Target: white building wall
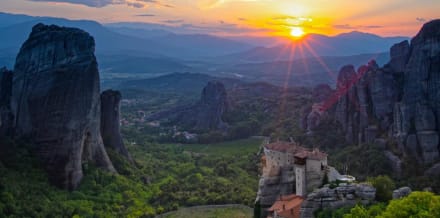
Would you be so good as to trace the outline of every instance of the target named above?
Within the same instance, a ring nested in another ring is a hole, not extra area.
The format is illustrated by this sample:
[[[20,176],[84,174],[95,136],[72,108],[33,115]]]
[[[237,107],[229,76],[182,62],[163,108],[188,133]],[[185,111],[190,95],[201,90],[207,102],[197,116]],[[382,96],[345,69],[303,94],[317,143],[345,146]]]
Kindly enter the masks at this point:
[[[282,179],[290,181],[289,177],[292,176],[296,181],[296,194],[302,196],[306,196],[308,192],[310,192],[322,185],[323,178],[326,171],[321,166],[327,166],[327,157],[321,160],[317,160],[306,158],[306,165],[298,165],[294,164],[294,155],[290,153],[286,152],[282,152],[271,150],[265,148],[264,152],[266,159],[266,167],[263,168],[263,176],[266,177],[280,176],[281,171],[283,168],[285,172],[288,166],[294,166],[292,174],[284,175]]]
[[[310,192],[322,185],[323,180],[325,172],[325,168],[323,169],[322,167],[327,165],[327,160],[326,158],[322,160],[307,159],[306,162],[306,171],[307,191]]]
[[[307,190],[306,189],[307,185],[306,178],[306,167],[303,165],[295,165],[296,183],[296,195],[303,196],[304,198],[307,194]]]
[[[293,164],[293,158],[291,154],[276,151],[267,149],[265,147],[264,152],[266,159],[266,166],[263,170],[263,176],[274,176],[279,173],[281,167]]]

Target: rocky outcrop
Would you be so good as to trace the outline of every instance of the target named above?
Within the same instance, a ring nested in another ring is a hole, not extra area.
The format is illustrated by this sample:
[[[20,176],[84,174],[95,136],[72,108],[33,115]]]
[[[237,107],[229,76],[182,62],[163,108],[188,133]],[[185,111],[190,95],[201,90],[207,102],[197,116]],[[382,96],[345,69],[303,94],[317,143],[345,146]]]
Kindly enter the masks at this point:
[[[349,65],[342,68],[338,76],[337,89],[334,96],[339,96],[336,105],[335,120],[340,123],[346,136],[346,140],[351,143],[374,143],[378,140],[395,139],[398,143],[399,153],[411,156],[428,165],[440,160],[439,141],[440,113],[440,56],[440,20],[434,20],[424,25],[416,37],[412,39],[410,44],[406,41],[394,45],[390,50],[391,61],[380,69],[374,61],[360,67],[356,73],[353,66]],[[396,158],[392,156],[394,163],[400,162]]]
[[[227,94],[224,86],[221,82],[215,81],[210,81],[204,88],[201,95],[201,98],[196,104],[178,107],[151,115],[147,120],[156,120],[167,119],[176,124],[187,129],[203,132],[211,130],[216,130],[227,131],[228,126],[222,119],[223,113],[228,109],[227,98]]]
[[[11,103],[12,81],[12,79],[13,73],[5,68],[1,68],[0,71],[0,137],[9,136],[11,136],[12,132],[13,120],[13,116],[10,105]]]
[[[222,120],[222,114],[226,111],[227,107],[227,94],[224,85],[220,82],[212,81],[214,82],[208,82],[207,86],[203,89],[201,99],[197,105],[197,118],[196,122],[195,129],[201,130],[212,129],[226,129],[226,124]]]
[[[337,187],[331,188],[327,185],[320,189],[318,189],[309,194],[306,199],[301,206],[301,218],[314,218],[314,212],[320,209],[329,209],[333,210],[344,207],[352,207],[359,203],[366,205],[374,201],[376,193],[376,189],[370,185],[364,184],[348,184],[342,183]]]
[[[435,164],[427,170],[425,171],[424,175],[427,176],[433,176],[431,177],[439,176],[440,174],[440,163],[436,163],[438,164]]]
[[[359,115],[358,111],[357,102],[352,101],[356,98],[356,90],[354,85],[357,80],[357,75],[353,65],[349,65],[342,67],[339,73],[337,81],[336,90],[336,94],[339,99],[336,105],[335,116],[335,120],[341,124],[343,130],[346,134],[345,135],[346,140],[351,142],[356,140],[355,134],[357,131],[356,120],[358,120]]]
[[[440,106],[440,20],[436,20],[425,24],[417,35],[411,41],[409,58],[404,72],[402,100],[396,106],[395,117],[397,117],[395,124],[394,135],[399,139],[401,144],[405,145],[408,144],[408,137],[413,134],[417,140],[415,140],[415,146],[419,152],[414,155],[419,157],[426,163],[431,163],[440,160],[439,149]]]
[[[313,134],[313,130],[315,130],[320,124],[323,119],[327,118],[328,114],[328,109],[324,103],[333,93],[333,91],[329,85],[325,84],[322,84],[315,86],[312,92],[312,98],[313,102],[312,106],[302,108],[300,125],[303,130],[306,130],[307,134]]]
[[[324,101],[330,97],[333,94],[334,90],[327,84],[319,84],[313,88],[312,95],[313,100],[315,103],[319,103]]]
[[[33,29],[27,41],[23,44],[17,57],[13,75],[12,94],[12,110],[15,115],[14,123],[15,127],[15,136],[29,138],[36,146],[37,153],[49,176],[50,181],[60,187],[72,190],[78,186],[83,176],[83,165],[90,163],[113,172],[115,171],[104,148],[100,132],[100,89],[98,68],[94,52],[95,45],[94,40],[89,34],[79,29],[37,24]]]
[[[398,199],[408,196],[412,192],[411,188],[407,187],[401,187],[401,188],[394,190],[392,194],[392,198],[394,199]]]
[[[391,164],[391,166],[393,170],[395,177],[399,177],[401,175],[402,171],[402,162],[398,156],[394,154],[390,151],[385,151],[384,154],[387,159],[388,159]]]
[[[259,181],[259,187],[256,200],[264,207],[269,208],[276,200],[280,195],[288,195],[294,193],[295,181],[295,174],[293,166],[287,166],[285,167],[281,167],[277,174],[269,177],[261,177]]]
[[[101,95],[101,133],[104,145],[114,150],[125,157],[132,162],[133,160],[131,156],[127,150],[123,142],[120,132],[120,106],[121,94],[119,91],[109,90],[105,90]]]
[[[323,120],[328,117],[328,113],[325,109],[323,104],[321,103],[314,103],[310,109],[308,110],[310,110],[303,119],[304,119],[303,123],[304,122],[303,127],[307,132],[305,133],[309,134],[313,134],[313,131],[316,130]]]

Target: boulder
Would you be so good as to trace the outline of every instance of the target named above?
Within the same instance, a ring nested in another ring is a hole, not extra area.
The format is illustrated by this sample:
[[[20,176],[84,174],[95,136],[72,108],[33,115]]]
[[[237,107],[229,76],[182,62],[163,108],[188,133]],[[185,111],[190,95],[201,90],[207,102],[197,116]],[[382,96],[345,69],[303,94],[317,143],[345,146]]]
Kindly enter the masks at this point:
[[[119,91],[109,90],[105,90],[101,95],[101,124],[100,128],[101,134],[103,140],[104,146],[108,147],[114,150],[120,154],[126,157],[129,161],[134,162],[131,156],[127,150],[123,142],[120,132],[120,106],[121,94]]]
[[[38,156],[48,173],[50,182],[60,187],[71,190],[78,186],[83,176],[83,165],[90,163],[115,173],[115,171],[104,148],[100,132],[100,88],[98,68],[94,52],[95,45],[94,40],[89,34],[79,29],[37,24],[33,28],[29,37],[22,46],[17,57],[13,75],[11,108],[14,114],[15,136],[29,138],[36,146]]]
[[[411,188],[407,187],[401,187],[401,188],[394,190],[392,194],[393,199],[398,199],[408,196],[412,192]]]
[[[313,218],[316,210],[322,209],[328,209],[333,210],[344,207],[352,207],[358,203],[358,202],[365,205],[369,204],[374,201],[375,197],[376,189],[370,185],[364,184],[349,184],[341,183],[338,187],[334,188],[325,187],[317,189],[310,193],[302,204],[300,209],[301,213],[301,218]]]
[[[356,196],[360,197],[363,200],[373,201],[375,199],[376,189],[373,187],[369,185],[365,184],[357,184],[355,187],[356,191],[355,192]]]

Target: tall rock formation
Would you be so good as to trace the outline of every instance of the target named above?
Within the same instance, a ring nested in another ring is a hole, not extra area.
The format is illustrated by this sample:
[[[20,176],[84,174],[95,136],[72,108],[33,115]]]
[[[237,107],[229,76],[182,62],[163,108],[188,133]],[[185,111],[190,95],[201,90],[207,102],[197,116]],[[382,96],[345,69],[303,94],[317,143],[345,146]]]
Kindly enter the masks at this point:
[[[198,111],[196,123],[195,128],[200,130],[211,129],[226,129],[226,124],[222,120],[222,114],[226,111],[227,107],[227,94],[224,85],[220,82],[214,81],[210,81],[203,89],[201,98],[199,102],[196,107]]]
[[[350,65],[342,68],[339,75],[336,93],[338,100],[336,104],[336,110],[335,119],[342,125],[345,132],[347,141],[354,143],[374,143],[379,139],[396,139],[401,154],[413,157],[427,165],[440,161],[440,142],[439,137],[440,115],[440,20],[435,20],[425,24],[417,35],[412,39],[410,45],[406,40],[391,47],[390,52],[391,60],[384,67],[380,68],[373,62],[359,68],[357,74]],[[394,155],[391,161],[399,163]]]
[[[359,113],[357,113],[358,107],[358,102],[355,101],[356,97],[356,90],[354,85],[357,80],[357,75],[353,65],[348,65],[341,68],[337,81],[336,89],[336,93],[339,98],[339,100],[336,105],[335,116],[336,121],[340,122],[343,129],[346,133],[345,137],[347,141],[352,141],[356,140],[355,133],[357,131],[357,127],[354,122],[359,118]]]
[[[10,105],[11,103],[12,81],[12,79],[13,73],[5,68],[1,68],[0,71],[0,137],[9,136],[11,135],[12,131],[13,120],[13,116]]]
[[[167,119],[176,124],[192,130],[204,132],[204,131],[215,130],[219,130],[223,131],[227,130],[228,126],[221,118],[228,107],[227,94],[224,85],[218,81],[210,81],[204,88],[201,94],[201,99],[195,104],[178,107],[168,110],[159,112],[148,117],[148,120],[156,120]]]
[[[95,45],[94,40],[89,34],[79,29],[37,24],[33,29],[27,41],[23,44],[17,57],[13,75],[12,98],[12,109],[15,115],[15,136],[20,137],[28,137],[36,144],[38,154],[49,175],[50,181],[58,186],[68,189],[73,189],[78,186],[83,176],[83,164],[90,162],[109,171],[115,171],[104,148],[100,132],[100,89],[98,68],[94,52]]]
[[[133,160],[131,156],[127,150],[123,142],[120,132],[120,106],[121,94],[119,91],[109,90],[105,90],[101,95],[101,133],[104,145],[115,150],[117,152],[124,156],[130,161],[132,162]]]
[[[395,131],[394,133],[402,144],[406,145],[406,148],[411,149],[426,163],[432,163],[440,159],[439,148],[440,106],[440,20],[435,20],[425,24],[417,35],[411,41],[409,58],[404,71],[403,88],[403,93],[402,100],[396,105],[395,118]]]

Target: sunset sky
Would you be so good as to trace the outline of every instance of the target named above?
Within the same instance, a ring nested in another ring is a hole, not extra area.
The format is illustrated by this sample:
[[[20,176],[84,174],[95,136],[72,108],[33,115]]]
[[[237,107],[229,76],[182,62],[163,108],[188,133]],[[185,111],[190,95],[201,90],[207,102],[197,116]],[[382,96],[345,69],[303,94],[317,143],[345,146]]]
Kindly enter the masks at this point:
[[[178,27],[190,31],[222,35],[289,35],[293,28],[300,28],[306,33],[319,33],[329,35],[333,35],[344,32],[357,31],[368,32],[386,36],[413,36],[424,22],[440,17],[440,0],[373,0],[365,1],[343,0],[1,0],[0,11],[4,12],[43,16],[62,17],[72,19],[86,19],[95,20],[103,23],[120,22],[140,22],[155,23]]]

